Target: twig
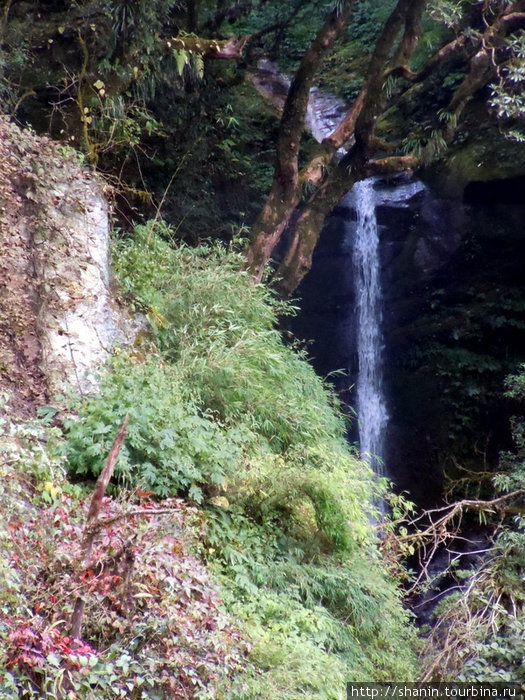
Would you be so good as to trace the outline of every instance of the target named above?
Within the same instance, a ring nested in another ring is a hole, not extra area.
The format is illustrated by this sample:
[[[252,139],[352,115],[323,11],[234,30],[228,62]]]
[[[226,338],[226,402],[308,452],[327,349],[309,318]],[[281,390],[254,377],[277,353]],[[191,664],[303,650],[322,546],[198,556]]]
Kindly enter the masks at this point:
[[[124,519],[137,516],[150,516],[174,513],[178,512],[178,508],[158,508],[146,509],[143,507],[138,507],[130,510],[110,518],[96,521],[91,525],[86,527],[85,533],[89,533],[90,536],[95,534],[100,530]]]
[[[160,217],[161,211],[168,193],[175,178],[178,174],[183,166],[186,160],[191,154],[191,150],[195,144],[191,145],[181,159],[173,173],[164,192],[157,208],[155,216],[150,226],[148,234],[147,243],[149,245],[154,230],[158,223]]]
[[[95,527],[101,510],[103,498],[112,475],[126,436],[129,414],[127,414],[116,436],[103,469],[97,480],[89,508],[82,546],[82,567],[87,568],[91,558],[95,536],[99,528]],[[71,620],[71,637],[76,638],[81,638],[82,625],[85,606],[85,600],[82,596],[78,596],[75,602]]]
[[[15,117],[18,110],[23,101],[29,97],[36,96],[37,93],[33,90],[27,90],[29,91],[25,91],[17,101],[13,108],[11,112],[11,116]]]
[[[410,595],[415,592],[423,581],[432,579],[427,568],[440,548],[451,541],[463,539],[459,534],[461,527],[461,522],[465,511],[481,512],[486,511],[499,512],[508,512],[510,508],[508,501],[525,495],[525,489],[522,488],[489,500],[471,499],[465,499],[436,508],[424,511],[416,518],[403,520],[404,527],[416,530],[396,537],[399,544],[413,546],[418,552],[420,571],[406,593]],[[450,564],[440,573],[442,574],[450,569]]]

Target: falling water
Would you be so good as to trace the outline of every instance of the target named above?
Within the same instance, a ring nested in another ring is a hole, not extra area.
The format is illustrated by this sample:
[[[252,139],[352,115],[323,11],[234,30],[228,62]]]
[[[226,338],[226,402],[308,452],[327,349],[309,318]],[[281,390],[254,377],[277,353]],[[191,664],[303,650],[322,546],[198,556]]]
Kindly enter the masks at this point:
[[[357,407],[359,422],[359,438],[361,455],[379,475],[384,475],[383,448],[384,433],[388,417],[382,390],[382,375],[381,296],[379,254],[379,241],[376,217],[373,184],[373,180],[366,180],[355,184],[357,219],[357,226],[354,246],[353,259],[358,324],[357,335],[358,367],[357,390]]]
[[[357,405],[359,420],[359,438],[361,455],[379,475],[384,475],[383,439],[388,417],[382,390],[382,370],[381,301],[378,231],[375,214],[373,180],[366,180],[355,184],[356,206],[358,219],[356,237],[353,249],[353,261],[358,323],[357,344],[359,368],[357,382]],[[320,142],[331,133],[344,116],[347,108],[343,102],[334,96],[314,88],[310,91],[310,99],[307,116],[307,124],[314,138]],[[284,95],[289,86],[289,80],[278,72],[277,67],[268,61],[261,61],[257,73],[252,78],[258,90],[275,99],[276,85],[280,84],[283,88],[280,92]]]

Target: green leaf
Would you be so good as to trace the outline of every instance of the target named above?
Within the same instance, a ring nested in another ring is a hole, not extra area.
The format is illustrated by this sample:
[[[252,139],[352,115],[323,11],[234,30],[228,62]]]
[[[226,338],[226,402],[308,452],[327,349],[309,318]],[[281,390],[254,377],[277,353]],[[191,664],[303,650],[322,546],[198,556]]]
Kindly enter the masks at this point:
[[[189,57],[188,53],[184,50],[180,50],[174,49],[173,52],[176,62],[177,71],[180,77],[182,75],[184,68],[188,63]]]

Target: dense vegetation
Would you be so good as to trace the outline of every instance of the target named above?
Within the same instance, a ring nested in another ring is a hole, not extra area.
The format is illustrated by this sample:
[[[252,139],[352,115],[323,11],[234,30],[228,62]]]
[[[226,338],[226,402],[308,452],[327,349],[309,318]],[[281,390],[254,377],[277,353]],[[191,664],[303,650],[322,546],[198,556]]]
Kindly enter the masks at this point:
[[[525,375],[523,366],[519,373],[508,378],[506,395],[515,402],[515,409],[520,412],[513,419],[513,431],[517,451],[501,455],[500,471],[492,477],[495,499],[480,516],[480,524],[500,504],[504,505],[485,552],[475,571],[457,571],[458,591],[446,598],[441,607],[427,645],[427,666],[426,677],[482,682],[524,682],[525,672],[523,662],[525,633],[525,593],[523,585],[523,575],[525,563],[525,521],[523,513],[525,475],[524,430],[523,410],[525,397]]]
[[[262,287],[252,288],[237,256],[214,248],[176,249],[149,227],[141,227],[115,250],[116,269],[130,299],[150,314],[154,334],[137,353],[119,353],[104,377],[101,392],[76,404],[77,418],[66,421],[64,438],[42,424],[24,428],[4,421],[4,449],[12,449],[15,464],[6,466],[3,497],[15,544],[4,537],[3,633],[9,643],[3,653],[4,679],[13,696],[39,688],[51,698],[68,688],[102,697],[138,695],[143,685],[151,697],[177,691],[175,682],[197,697],[344,697],[344,681],[415,676],[413,654],[415,639],[395,585],[380,560],[366,508],[377,488],[366,468],[350,454],[344,438],[344,425],[331,396],[302,356],[284,346],[275,328],[275,313],[284,309]],[[76,561],[82,531],[84,491],[64,481],[64,465],[74,475],[99,474],[115,433],[126,412],[130,417],[129,434],[116,467],[117,481],[129,492],[124,501],[108,500],[104,510],[110,524],[100,532],[94,569],[82,574]],[[68,641],[67,628],[79,586],[88,599],[83,643]],[[182,494],[201,510],[168,499]],[[151,496],[159,497],[166,516],[157,515]],[[31,501],[51,504],[36,517]],[[32,487],[12,476],[23,470]],[[217,602],[214,588],[220,588],[222,603]],[[18,455],[13,440],[25,446]],[[124,563],[133,551],[133,565]]]
[[[395,167],[434,168],[449,147],[458,154],[473,135],[460,122],[471,99],[492,131],[483,157],[495,159],[504,140],[522,138],[523,3],[433,2],[418,25],[424,2],[318,2],[117,0],[69,2],[7,0],[0,22],[0,97],[9,116],[74,148],[105,177],[115,205],[113,263],[121,295],[130,307],[147,315],[149,326],[132,349],[118,349],[101,374],[98,394],[50,397],[35,420],[23,423],[0,408],[0,507],[0,687],[4,697],[89,698],[345,698],[345,681],[444,679],[523,681],[524,594],[523,425],[518,416],[514,425],[515,446],[481,484],[475,471],[461,483],[458,499],[474,491],[488,502],[470,506],[490,520],[489,545],[470,571],[456,572],[457,592],[443,602],[418,665],[418,636],[402,601],[401,585],[410,579],[399,560],[429,542],[405,522],[399,531],[388,517],[378,533],[378,505],[388,486],[376,480],[346,441],[347,425],[334,392],[315,375],[302,350],[278,331],[280,319],[295,310],[263,285],[253,286],[244,253],[252,224],[252,252],[268,191],[287,207],[274,218],[271,236],[293,216],[314,211],[320,225],[338,191],[371,172],[372,155],[395,159]],[[337,27],[322,59],[310,62],[308,79],[295,85],[304,96],[315,75],[321,84],[352,102],[365,86],[371,97],[357,126],[358,149],[340,166],[330,160],[342,142],[316,147],[307,138],[290,102],[288,124],[244,77],[265,54],[290,73],[301,64],[327,15]],[[428,312],[437,329],[434,342],[402,357],[403,369],[423,366],[445,384],[442,402],[453,416],[455,457],[468,451],[478,433],[467,422],[477,409],[469,405],[494,365],[455,348],[455,320],[439,298]],[[504,314],[492,296],[480,312],[475,298],[469,340],[495,339],[502,320],[518,334],[523,301],[509,294]],[[93,486],[126,414],[130,421],[97,529],[85,527]],[[390,41],[375,69],[366,67],[393,9],[401,8],[399,52]],[[508,381],[507,410],[522,414],[525,376],[515,373]],[[292,179],[284,185],[274,161],[293,144]],[[491,401],[497,401],[500,375],[514,368],[505,351],[490,386]],[[475,58],[479,46],[494,61],[480,79]],[[409,505],[393,497],[393,519],[403,520]],[[433,56],[446,46],[453,57],[434,70]],[[71,621],[81,606],[81,635],[70,634]],[[334,187],[318,207],[316,198],[323,186]],[[415,25],[424,40],[407,47]],[[261,278],[269,255],[257,266]],[[518,173],[521,150],[511,165]]]

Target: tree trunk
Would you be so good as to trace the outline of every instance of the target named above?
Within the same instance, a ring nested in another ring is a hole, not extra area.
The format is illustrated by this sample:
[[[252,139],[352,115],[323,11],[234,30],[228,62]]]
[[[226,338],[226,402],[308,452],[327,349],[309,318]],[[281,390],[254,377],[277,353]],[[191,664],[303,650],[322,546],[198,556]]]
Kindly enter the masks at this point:
[[[362,179],[356,169],[348,167],[357,157],[356,147],[342,159],[333,172],[318,189],[306,205],[295,226],[290,244],[284,257],[275,275],[274,286],[283,298],[288,298],[296,289],[311,267],[313,252],[318,241],[325,218],[341,198],[345,192],[349,190],[358,179]]]
[[[341,160],[320,186],[306,205],[295,227],[292,239],[284,258],[277,271],[275,285],[279,292],[286,297],[291,296],[311,267],[312,258],[325,218],[344,194],[359,180],[367,176],[366,165],[369,158],[374,134],[374,124],[383,102],[383,83],[386,63],[401,27],[405,24],[405,32],[401,40],[402,52],[398,49],[396,55],[402,55],[405,61],[409,59],[408,51],[413,51],[418,43],[407,39],[407,32],[412,36],[414,28],[418,26],[417,17],[421,17],[426,2],[422,0],[399,0],[384,27],[374,49],[363,88],[356,102],[343,121],[344,125],[339,127],[326,141],[333,143],[345,136],[350,124],[355,123],[356,144]],[[400,167],[402,162],[396,161],[395,167]]]
[[[298,163],[299,147],[305,125],[310,90],[315,74],[332,44],[348,21],[355,0],[347,3],[340,11],[333,10],[305,55],[289,89],[280,124],[277,151],[277,163],[271,192],[260,215],[252,228],[252,241],[247,253],[247,265],[257,284],[261,281],[266,265],[276,244],[279,240],[301,198]]]
[[[198,29],[198,20],[199,4],[199,0],[188,0],[187,7],[187,22],[188,32],[193,33],[197,33]]]

